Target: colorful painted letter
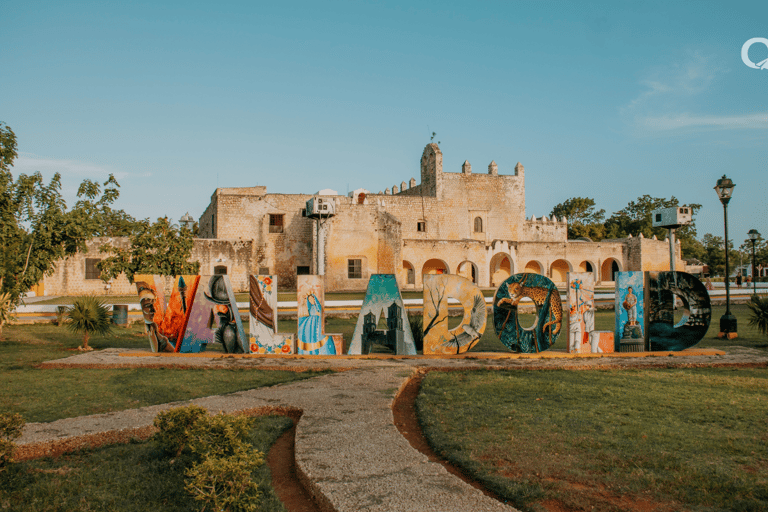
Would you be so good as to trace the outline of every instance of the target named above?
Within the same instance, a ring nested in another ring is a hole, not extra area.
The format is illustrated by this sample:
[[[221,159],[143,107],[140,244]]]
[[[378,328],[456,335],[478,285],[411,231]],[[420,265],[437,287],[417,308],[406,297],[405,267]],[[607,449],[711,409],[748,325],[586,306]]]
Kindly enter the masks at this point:
[[[485,300],[479,287],[467,279],[456,275],[434,274],[423,276],[423,327],[424,335],[423,354],[459,354],[467,351],[476,344],[484,332],[486,325],[487,316]],[[464,316],[459,326],[452,330],[447,328],[448,308],[448,297],[459,300],[464,309]]]
[[[601,353],[605,350],[599,345],[600,337],[595,330],[594,276],[592,273],[569,273],[567,279],[568,285],[569,336],[568,353]],[[609,352],[613,352],[612,344]],[[592,335],[593,331],[597,334]]]
[[[298,323],[297,342],[297,353],[313,355],[336,355],[336,347],[332,336],[324,334],[324,283],[323,276],[307,275],[298,275],[297,280]]]
[[[249,279],[250,299],[250,328],[249,347],[251,353],[268,354],[293,354],[293,335],[276,333],[278,322],[277,295],[277,276],[257,275],[250,275]]]
[[[706,335],[711,319],[711,305],[709,295],[704,284],[695,277],[685,272],[649,272],[648,330],[651,351],[680,351],[695,345]],[[674,320],[675,302],[680,302],[684,313],[681,320],[675,325]]]
[[[139,295],[152,350],[155,352],[159,351],[178,352],[195,291],[197,287],[199,276],[188,275],[184,276],[177,276],[167,306],[164,299],[164,280],[163,276],[142,275],[136,274],[134,279]]]
[[[381,345],[390,349],[399,355],[416,355],[416,349],[407,315],[394,274],[372,274],[369,280],[365,298],[363,302],[348,353],[353,354],[369,354],[374,344]],[[380,330],[376,329],[382,315],[386,318],[386,330]]]
[[[617,272],[615,279],[615,304],[614,304],[616,323],[614,342],[615,352],[641,352],[647,350],[646,335],[647,330],[646,321],[646,294],[647,286],[646,273],[641,271],[630,271],[626,272]]]
[[[197,288],[182,342],[179,351],[185,353],[195,353],[205,350],[207,344],[212,342],[221,343],[226,353],[249,353],[249,348],[237,307],[233,291],[228,276],[224,275],[215,275],[211,276],[201,276]]]
[[[494,327],[502,343],[513,351],[525,353],[539,352],[547,349],[555,343],[560,333],[562,320],[562,306],[559,293],[554,283],[546,277],[538,274],[520,273],[512,276],[505,280],[498,289],[494,297]],[[523,328],[518,322],[518,304],[523,297],[531,298],[536,306],[536,320],[532,328]]]

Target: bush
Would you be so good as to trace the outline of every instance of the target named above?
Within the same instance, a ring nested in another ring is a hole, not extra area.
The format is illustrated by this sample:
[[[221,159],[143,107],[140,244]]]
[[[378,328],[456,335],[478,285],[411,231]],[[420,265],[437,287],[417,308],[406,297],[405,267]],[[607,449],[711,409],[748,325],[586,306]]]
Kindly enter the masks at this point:
[[[167,454],[178,458],[184,451],[192,454],[192,464],[186,471],[185,489],[202,505],[202,510],[251,512],[258,510],[258,485],[252,478],[252,472],[264,463],[264,455],[248,443],[248,436],[253,423],[252,418],[225,414],[209,415],[204,408],[194,405],[172,409],[161,413],[154,419],[154,424],[159,430],[153,438],[158,447]]]
[[[761,298],[757,295],[753,295],[750,302],[747,305],[750,310],[749,326],[756,327],[760,333],[764,335],[768,334],[768,298]]]
[[[18,414],[0,413],[0,473],[2,473],[13,460],[13,454],[15,447],[13,440],[21,436],[23,428],[25,423],[22,417]]]
[[[207,455],[215,455],[221,457],[232,455],[244,446],[253,422],[251,418],[241,415],[235,416],[222,413],[212,416],[205,415],[199,418],[195,423],[189,443],[192,452],[200,456]]]
[[[205,408],[195,405],[191,405],[186,407],[180,407],[172,409],[159,413],[154,420],[154,426],[160,430],[153,436],[153,440],[161,451],[173,457],[178,457],[188,448],[190,440],[194,434],[193,429],[197,420],[208,415]]]
[[[186,472],[185,490],[191,494],[196,501],[202,502],[204,510],[235,512],[235,511],[254,512],[258,510],[258,499],[261,495],[258,491],[258,485],[252,478],[252,472],[264,463],[263,453],[241,444],[230,456],[204,456],[201,462],[193,464]]]

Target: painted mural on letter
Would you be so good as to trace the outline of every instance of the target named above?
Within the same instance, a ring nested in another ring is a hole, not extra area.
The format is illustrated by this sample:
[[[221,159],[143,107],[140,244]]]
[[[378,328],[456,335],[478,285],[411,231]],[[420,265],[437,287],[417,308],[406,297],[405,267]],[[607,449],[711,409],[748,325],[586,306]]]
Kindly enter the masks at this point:
[[[297,353],[311,355],[336,355],[336,347],[332,337],[324,334],[324,281],[322,276],[308,275],[298,275],[297,280],[297,312],[298,320],[297,343]]]
[[[648,303],[648,330],[651,351],[680,351],[695,345],[706,335],[711,319],[711,307],[710,298],[705,286],[700,280],[688,273],[666,271],[668,272],[649,272],[648,281],[649,298]],[[674,319],[676,306],[684,312],[681,319],[676,325]]]
[[[399,355],[416,355],[416,348],[407,315],[395,276],[391,274],[374,274],[370,276],[366,293],[358,318],[348,354],[370,354],[375,344],[387,348]],[[383,315],[386,320],[386,327],[382,329],[376,329]]]
[[[278,326],[277,291],[277,276],[267,275],[249,275],[249,286],[250,298],[249,302],[250,318],[249,327],[250,331],[249,342],[250,353],[269,354],[293,354],[293,335],[276,333]]]
[[[540,352],[549,348],[556,342],[561,330],[563,311],[559,293],[554,283],[546,277],[538,274],[518,273],[505,280],[498,289],[494,297],[494,327],[502,343],[512,351],[526,353]],[[531,328],[523,328],[518,322],[518,304],[523,297],[530,297],[536,306],[536,320]]]
[[[159,325],[162,323],[165,306],[163,282],[161,276],[145,275],[138,274],[134,276],[134,281],[140,301],[145,328],[150,342],[150,348],[152,352],[175,352],[175,344],[160,332]]]
[[[589,345],[590,333],[595,330],[594,278],[592,273],[575,273],[569,272],[567,276],[568,290],[567,298],[569,315],[569,334],[568,353],[581,353],[586,351],[581,348],[585,345],[589,346],[586,352],[591,352],[591,346]],[[595,348],[598,353],[602,351],[598,344]]]
[[[224,275],[200,276],[200,277],[179,351],[186,353],[195,353],[205,350],[208,343],[221,343],[225,353],[249,353],[249,347],[239,315],[235,298],[228,276]]]
[[[451,274],[432,274],[423,276],[423,354],[459,354],[467,351],[476,344],[485,330],[487,317],[485,300],[479,287],[466,278]],[[448,298],[458,299],[465,312],[460,324],[452,330],[448,329]]]
[[[615,279],[615,302],[614,306],[616,322],[615,341],[615,350],[623,352],[633,352],[646,350],[646,339],[645,312],[646,302],[645,298],[646,288],[645,272],[639,271],[623,271],[617,273]]]

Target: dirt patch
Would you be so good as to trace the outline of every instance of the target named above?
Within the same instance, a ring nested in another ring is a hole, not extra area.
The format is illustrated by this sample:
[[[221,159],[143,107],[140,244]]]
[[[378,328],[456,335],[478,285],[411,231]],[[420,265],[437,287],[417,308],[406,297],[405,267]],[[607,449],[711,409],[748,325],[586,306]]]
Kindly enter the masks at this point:
[[[293,426],[282,434],[273,445],[266,459],[272,475],[272,484],[277,495],[289,512],[321,512],[321,510],[301,483],[299,479],[295,462],[295,433],[296,425],[301,415],[301,411],[295,411],[285,415],[293,420]]]

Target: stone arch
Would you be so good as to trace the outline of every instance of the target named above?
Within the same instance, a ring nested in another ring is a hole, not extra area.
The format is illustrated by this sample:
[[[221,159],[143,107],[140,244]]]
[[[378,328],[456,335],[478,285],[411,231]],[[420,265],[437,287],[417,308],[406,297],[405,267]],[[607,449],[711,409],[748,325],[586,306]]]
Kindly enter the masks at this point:
[[[513,274],[512,258],[507,253],[498,253],[492,257],[490,265],[490,285],[493,287],[497,287]]]
[[[530,260],[525,266],[523,272],[528,273],[543,274],[543,265],[539,262],[535,260]]]
[[[618,260],[614,258],[607,258],[602,262],[600,276],[600,281],[608,281],[610,282],[615,281],[615,274],[622,270],[621,266]]]
[[[567,273],[571,271],[571,267],[570,263],[566,260],[562,259],[558,259],[551,263],[550,268],[551,280],[556,283],[567,283]]]
[[[456,273],[457,274],[471,281],[475,284],[479,284],[478,283],[479,272],[476,264],[468,260],[465,260],[458,265]]]
[[[402,264],[402,268],[404,277],[404,283],[409,286],[411,285],[415,285],[415,269],[413,265],[407,260],[403,260]]]
[[[595,273],[597,266],[592,262],[588,260],[585,260],[580,263],[579,263],[577,271],[580,272],[590,272]]]
[[[433,258],[424,263],[422,270],[422,275],[435,274],[450,274],[449,267],[442,259]]]

